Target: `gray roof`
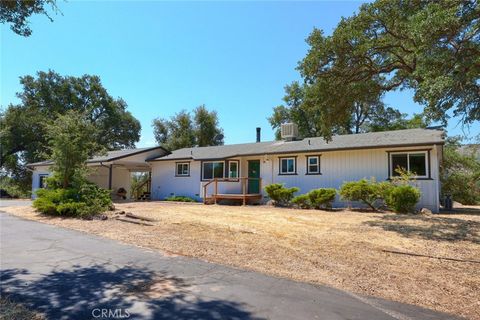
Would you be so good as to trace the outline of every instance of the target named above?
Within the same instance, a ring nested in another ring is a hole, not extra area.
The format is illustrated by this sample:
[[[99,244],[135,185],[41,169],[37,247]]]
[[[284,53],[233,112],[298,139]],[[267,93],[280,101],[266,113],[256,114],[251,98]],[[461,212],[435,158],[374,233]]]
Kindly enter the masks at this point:
[[[168,153],[169,151],[160,146],[155,147],[139,148],[132,149],[128,149],[112,151],[108,151],[105,155],[95,156],[86,161],[88,163],[92,163],[107,162],[116,160],[141,153],[150,151],[161,148]],[[37,166],[42,166],[51,165],[54,161],[49,160],[34,163],[30,163],[26,166],[32,167]]]
[[[165,156],[155,158],[148,161],[185,160],[189,159],[196,160],[222,159],[240,156],[255,155],[296,153],[317,152],[338,150],[361,149],[388,147],[393,147],[440,144],[444,143],[443,130],[421,129],[408,129],[406,130],[401,130],[332,136],[332,141],[327,143],[323,138],[319,137],[293,141],[273,141],[254,143],[236,144],[220,146],[185,148],[176,150]]]

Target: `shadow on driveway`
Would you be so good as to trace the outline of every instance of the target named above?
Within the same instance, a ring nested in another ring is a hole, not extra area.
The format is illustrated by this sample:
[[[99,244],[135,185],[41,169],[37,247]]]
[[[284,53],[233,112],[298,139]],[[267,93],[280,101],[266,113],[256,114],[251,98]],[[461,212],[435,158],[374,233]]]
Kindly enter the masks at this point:
[[[13,301],[26,303],[29,307],[45,314],[47,319],[127,319],[146,319],[255,319],[250,312],[245,310],[245,305],[230,301],[213,299],[209,300],[199,299],[192,294],[192,287],[181,279],[136,268],[128,267],[109,271],[105,266],[96,265],[89,267],[75,267],[70,270],[54,271],[38,279],[31,280],[28,272],[24,269],[9,269],[1,271],[2,294],[8,295]],[[104,311],[102,318],[102,309],[109,311]]]

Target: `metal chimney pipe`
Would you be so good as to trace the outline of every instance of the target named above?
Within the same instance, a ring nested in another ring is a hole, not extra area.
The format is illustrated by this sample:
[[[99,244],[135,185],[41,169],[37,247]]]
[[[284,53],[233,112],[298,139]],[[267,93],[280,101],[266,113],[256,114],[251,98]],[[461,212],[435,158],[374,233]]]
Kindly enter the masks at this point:
[[[261,141],[261,129],[262,128],[258,127],[256,129],[256,141],[257,143]]]

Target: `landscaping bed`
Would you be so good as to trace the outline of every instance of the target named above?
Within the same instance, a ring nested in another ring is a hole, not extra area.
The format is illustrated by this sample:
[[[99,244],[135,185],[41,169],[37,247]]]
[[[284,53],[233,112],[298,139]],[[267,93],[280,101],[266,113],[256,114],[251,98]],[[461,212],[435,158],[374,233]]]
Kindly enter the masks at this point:
[[[1,210],[26,218],[92,233],[138,246],[161,250],[165,253],[195,257],[209,261],[307,282],[326,285],[360,294],[369,295],[417,305],[474,319],[480,319],[480,306],[478,302],[480,283],[480,209],[466,210],[465,213],[434,215],[401,215],[390,213],[357,212],[345,210],[333,211],[289,209],[266,206],[225,206],[160,202],[116,203],[117,212],[108,212],[109,219],[88,221],[70,218],[56,218],[39,215],[30,207],[8,207]],[[148,225],[130,223],[116,220],[119,210],[148,218]]]

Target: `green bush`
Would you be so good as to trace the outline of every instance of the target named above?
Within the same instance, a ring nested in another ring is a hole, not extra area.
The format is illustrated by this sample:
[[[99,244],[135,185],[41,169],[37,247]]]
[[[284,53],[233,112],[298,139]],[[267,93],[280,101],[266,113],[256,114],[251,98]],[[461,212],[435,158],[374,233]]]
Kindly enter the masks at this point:
[[[284,185],[279,183],[275,183],[277,184],[272,184],[268,185],[264,188],[268,195],[274,202],[275,205],[280,206],[286,206],[290,205],[295,193],[299,191],[299,188],[295,187],[289,188],[284,187]]]
[[[163,199],[166,201],[183,202],[197,202],[196,200],[186,196],[173,196]]]
[[[76,188],[71,187],[66,189],[59,188],[51,189],[41,189],[37,191],[37,198],[34,200],[33,205],[36,209],[42,213],[51,215],[72,216],[88,218],[113,208],[113,205],[111,200],[109,191],[98,187],[94,184],[90,183],[83,183],[80,187]]]
[[[374,210],[377,210],[377,201],[382,198],[382,188],[383,184],[379,184],[373,180],[362,179],[358,181],[345,182],[341,187],[340,192],[341,198],[345,200],[354,201],[359,201],[364,203]]]
[[[418,189],[410,185],[392,185],[391,188],[387,189],[384,195],[384,198],[387,205],[390,208],[394,211],[400,213],[405,213],[414,212],[416,205],[420,199],[421,194]]]
[[[334,200],[337,193],[336,189],[332,188],[320,188],[318,189],[314,189],[310,191],[307,195],[309,199],[311,206],[317,209],[324,208],[331,208]]]
[[[292,203],[303,209],[306,209],[311,208],[311,205],[309,197],[307,194],[303,194],[295,197],[291,200]]]

